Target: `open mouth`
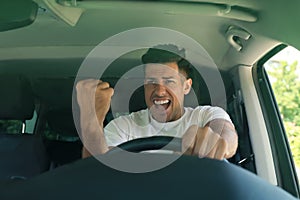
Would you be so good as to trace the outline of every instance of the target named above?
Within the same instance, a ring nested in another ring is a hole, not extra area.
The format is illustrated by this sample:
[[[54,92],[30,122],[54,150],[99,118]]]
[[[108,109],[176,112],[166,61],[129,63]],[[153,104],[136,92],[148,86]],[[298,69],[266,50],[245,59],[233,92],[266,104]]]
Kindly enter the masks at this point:
[[[164,110],[167,110],[171,103],[171,101],[167,99],[165,100],[154,100],[153,102],[155,106],[164,108]]]

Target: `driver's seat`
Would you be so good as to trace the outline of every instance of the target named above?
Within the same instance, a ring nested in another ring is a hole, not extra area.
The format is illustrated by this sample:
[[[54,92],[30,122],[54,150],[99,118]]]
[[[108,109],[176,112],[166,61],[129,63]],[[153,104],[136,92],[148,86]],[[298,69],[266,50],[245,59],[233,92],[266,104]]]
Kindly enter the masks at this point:
[[[136,112],[143,109],[146,109],[147,107],[145,100],[144,93],[144,86],[140,86],[140,87],[136,89],[130,98],[129,103],[129,112]]]

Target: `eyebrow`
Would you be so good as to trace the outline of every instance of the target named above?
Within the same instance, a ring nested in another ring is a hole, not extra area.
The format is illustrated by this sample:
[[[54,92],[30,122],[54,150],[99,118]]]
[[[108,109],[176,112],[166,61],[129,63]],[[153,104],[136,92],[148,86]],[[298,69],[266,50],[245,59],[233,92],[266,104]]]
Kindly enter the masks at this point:
[[[162,77],[162,79],[175,79],[175,77],[174,76],[171,76],[167,77]]]
[[[175,79],[175,77],[174,76],[171,76],[167,77],[162,77],[162,79]],[[145,77],[145,79],[150,79],[153,80],[158,78],[152,77]]]

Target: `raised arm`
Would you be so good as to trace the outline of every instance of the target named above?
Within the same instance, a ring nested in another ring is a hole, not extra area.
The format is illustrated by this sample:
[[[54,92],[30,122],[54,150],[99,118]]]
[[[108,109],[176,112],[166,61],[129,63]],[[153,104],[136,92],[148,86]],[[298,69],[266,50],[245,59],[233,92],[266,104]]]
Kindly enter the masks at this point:
[[[93,154],[103,154],[108,151],[108,147],[104,136],[103,123],[110,106],[111,98],[114,92],[107,82],[103,82],[100,80],[89,79],[78,82],[76,86],[77,99],[79,106],[80,114],[81,138],[83,143],[82,156],[83,158],[91,156]]]

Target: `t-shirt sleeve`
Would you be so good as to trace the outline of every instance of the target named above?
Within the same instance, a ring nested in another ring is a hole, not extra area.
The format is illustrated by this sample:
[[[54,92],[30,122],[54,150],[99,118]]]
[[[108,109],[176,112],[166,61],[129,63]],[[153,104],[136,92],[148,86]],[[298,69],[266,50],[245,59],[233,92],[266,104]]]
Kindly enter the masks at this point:
[[[202,119],[202,123],[201,125],[202,127],[206,125],[209,122],[215,119],[223,119],[228,121],[232,123],[232,122],[229,115],[228,115],[226,111],[219,107],[206,106],[202,106],[201,110],[201,114],[200,118]]]

